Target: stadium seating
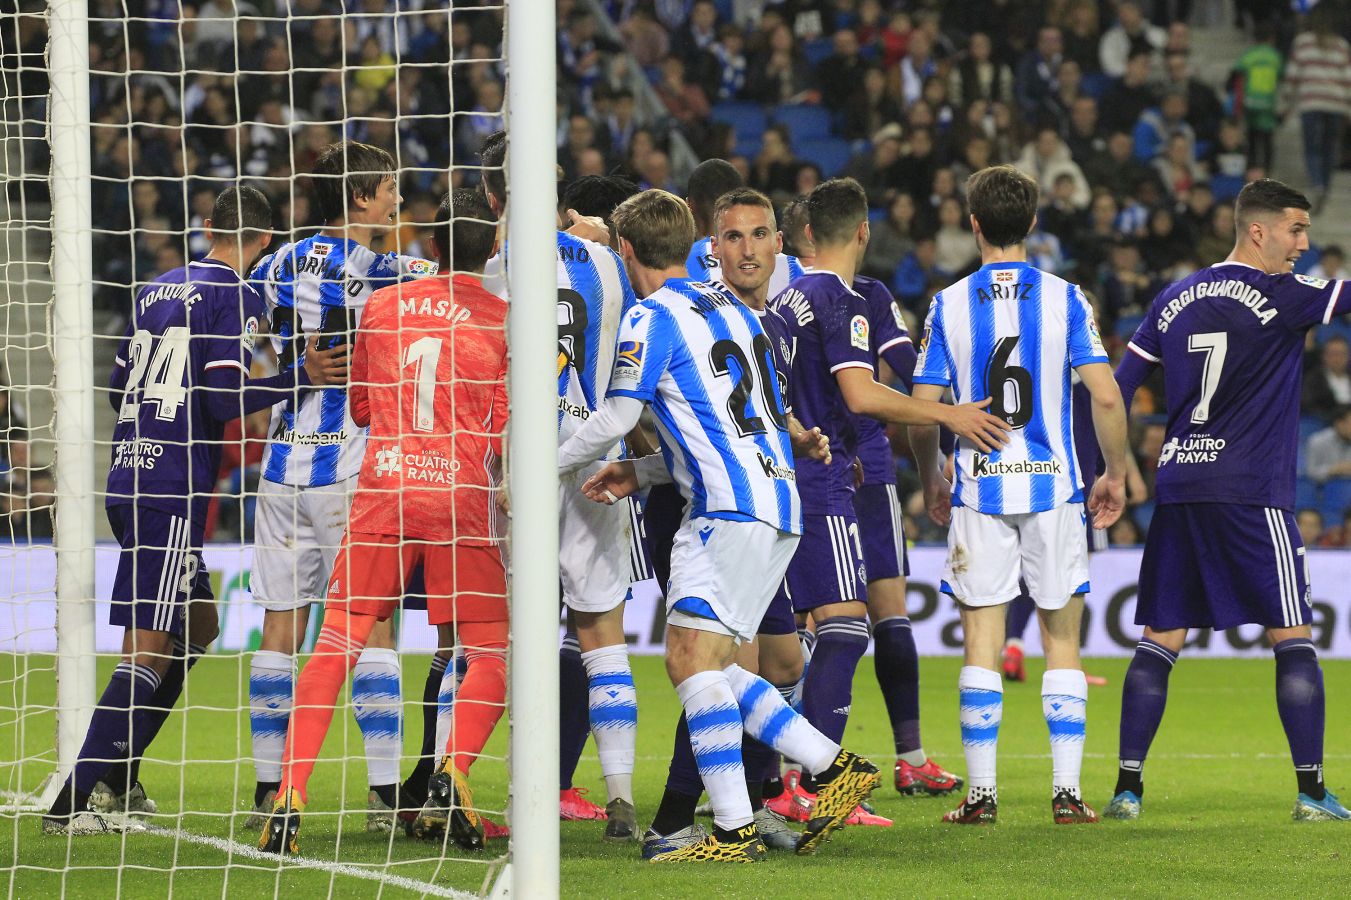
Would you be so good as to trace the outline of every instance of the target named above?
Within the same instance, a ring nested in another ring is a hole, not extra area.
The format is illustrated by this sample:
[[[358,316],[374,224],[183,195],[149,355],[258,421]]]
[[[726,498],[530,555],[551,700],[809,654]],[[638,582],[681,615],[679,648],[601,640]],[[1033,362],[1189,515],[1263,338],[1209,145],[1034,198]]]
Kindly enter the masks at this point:
[[[826,178],[840,174],[848,163],[852,155],[849,143],[841,138],[828,138],[794,140],[794,150],[799,157],[817,164]]]
[[[832,127],[832,115],[830,111],[818,106],[799,104],[784,104],[775,108],[773,114],[773,122],[787,126],[794,142],[831,137]]]
[[[764,109],[760,104],[749,102],[730,101],[713,105],[710,117],[715,121],[732,125],[736,130],[739,139],[744,139],[752,135],[759,136],[768,125],[768,117]]]
[[[1344,511],[1351,506],[1351,478],[1339,478],[1330,480],[1323,485],[1321,493],[1321,501],[1320,508],[1326,523],[1336,523],[1341,521]]]

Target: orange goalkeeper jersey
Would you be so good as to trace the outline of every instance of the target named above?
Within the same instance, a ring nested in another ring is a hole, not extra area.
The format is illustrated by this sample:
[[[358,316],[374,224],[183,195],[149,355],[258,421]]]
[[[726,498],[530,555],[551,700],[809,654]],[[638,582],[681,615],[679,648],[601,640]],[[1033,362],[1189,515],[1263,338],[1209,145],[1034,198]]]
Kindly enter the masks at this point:
[[[350,516],[349,532],[390,535],[436,542],[486,543],[497,537],[496,487],[499,483],[501,442],[506,419],[506,302],[485,290],[476,279],[460,275],[430,277],[377,290],[368,300],[352,355],[349,393],[353,422],[371,427]]]

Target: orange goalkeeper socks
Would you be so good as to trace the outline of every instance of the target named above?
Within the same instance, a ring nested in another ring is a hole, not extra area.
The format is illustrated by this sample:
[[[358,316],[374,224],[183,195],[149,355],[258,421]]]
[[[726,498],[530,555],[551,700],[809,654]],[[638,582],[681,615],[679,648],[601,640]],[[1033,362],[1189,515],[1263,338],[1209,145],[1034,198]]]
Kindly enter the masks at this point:
[[[506,692],[506,663],[505,656],[508,627],[506,622],[464,623],[457,628],[459,642],[465,647],[468,668],[460,683],[455,699],[450,734],[446,751],[454,766],[462,773],[466,773],[487,742],[504,711]]]

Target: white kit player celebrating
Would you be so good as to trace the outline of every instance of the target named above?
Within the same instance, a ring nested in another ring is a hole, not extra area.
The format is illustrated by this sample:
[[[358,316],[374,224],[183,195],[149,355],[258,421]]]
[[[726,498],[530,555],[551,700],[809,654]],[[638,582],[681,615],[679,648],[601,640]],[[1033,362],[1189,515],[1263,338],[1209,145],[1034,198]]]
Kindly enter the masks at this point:
[[[620,842],[638,838],[632,786],[636,745],[637,711],[636,693],[623,626],[623,610],[635,577],[633,562],[634,522],[631,502],[605,507],[587,501],[578,488],[596,466],[560,484],[560,572],[563,600],[573,615],[588,683],[589,716],[607,789],[605,840]],[[607,246],[560,231],[557,237],[559,360],[559,441],[565,440],[596,410],[600,399],[598,383],[615,360],[615,343],[620,317],[637,301],[619,257]],[[505,159],[508,138],[503,132],[489,138],[481,153],[484,186],[492,211],[501,218],[506,208]],[[485,287],[503,296],[508,247],[489,264]],[[622,434],[606,448],[605,459],[618,459]]]
[[[966,658],[959,678],[961,730],[968,769],[968,796],[944,821],[962,824],[989,824],[997,820],[996,747],[1002,712],[1002,680],[999,670],[1007,604],[1019,595],[1020,572],[1039,611],[1047,662],[1042,691],[1053,761],[1052,813],[1056,824],[1096,823],[1096,813],[1083,802],[1079,784],[1085,733],[1087,685],[1079,659],[1080,621],[1089,584],[1082,480],[1076,466],[1071,409],[1071,370],[1077,372],[1091,395],[1093,422],[1107,470],[1094,484],[1089,504],[1096,527],[1109,527],[1123,510],[1127,446],[1123,404],[1089,306],[1079,288],[1027,264],[1025,241],[1035,222],[1037,183],[1008,165],[974,173],[967,185],[972,227],[982,259],[981,269],[935,296],[930,308],[914,380],[914,397],[937,401],[950,386],[957,401],[990,396],[990,411],[1012,427],[1009,444],[987,454],[958,442],[955,492],[941,475],[936,427],[910,428],[928,512],[940,525],[948,525],[949,554],[941,588],[960,604]]]
[[[667,602],[667,669],[687,716],[695,761],[714,808],[714,833],[701,841],[650,857],[652,862],[755,861],[766,854],[746,789],[741,753],[742,732],[803,763],[821,784],[815,815],[797,844],[798,853],[812,853],[878,783],[878,769],[822,735],[789,707],[772,684],[733,663],[737,643],[752,640],[798,543],[803,523],[784,406],[771,346],[755,312],[718,287],[688,280],[684,262],[695,230],[688,206],[669,192],[651,189],[624,202],[612,216],[622,256],[634,283],[648,298],[624,316],[606,401],[559,450],[560,470],[573,473],[591,464],[636,424],[646,404],[652,405],[662,451],[637,461],[609,465],[584,485],[589,497],[604,503],[633,494],[643,482],[676,481],[690,505],[673,547]]]
[[[274,407],[262,469],[256,517],[255,552],[251,585],[255,599],[266,610],[260,649],[253,655],[250,677],[251,722],[257,782],[249,828],[261,828],[271,810],[280,779],[284,743],[294,688],[294,656],[305,638],[311,604],[323,599],[348,519],[349,507],[365,449],[366,431],[351,420],[345,386],[307,392]],[[285,246],[261,260],[251,276],[269,305],[282,368],[294,365],[294,343],[301,335],[317,333],[324,348],[350,343],[371,292],[400,281],[436,274],[436,263],[391,252],[378,254],[370,248],[376,237],[391,232],[400,201],[393,157],[383,149],[355,142],[341,142],[324,148],[313,168],[314,196],[325,226],[319,234]],[[378,624],[353,673],[353,703],[364,740],[368,771],[368,830],[386,832],[393,826],[402,739],[402,695],[399,663],[389,622]]]

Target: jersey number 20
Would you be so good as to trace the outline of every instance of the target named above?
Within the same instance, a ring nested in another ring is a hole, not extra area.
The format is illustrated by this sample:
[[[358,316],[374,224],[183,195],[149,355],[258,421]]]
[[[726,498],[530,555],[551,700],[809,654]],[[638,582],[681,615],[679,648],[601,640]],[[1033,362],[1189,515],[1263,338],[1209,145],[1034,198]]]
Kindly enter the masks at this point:
[[[786,429],[786,422],[774,395],[777,385],[777,379],[770,363],[772,348],[765,334],[756,334],[752,346],[755,357],[755,369],[750,366],[740,346],[733,340],[725,339],[715,342],[710,353],[710,364],[715,375],[736,378],[736,383],[729,398],[727,406],[731,418],[741,436],[765,433],[767,429],[761,416],[747,416],[747,408],[751,393],[756,389],[757,371],[763,410],[779,429]],[[736,364],[736,374],[732,370],[732,363]]]

